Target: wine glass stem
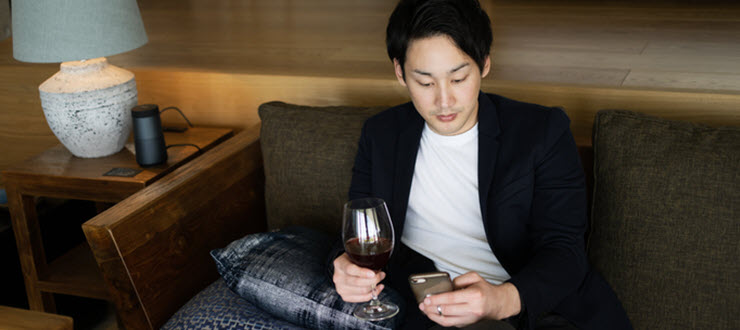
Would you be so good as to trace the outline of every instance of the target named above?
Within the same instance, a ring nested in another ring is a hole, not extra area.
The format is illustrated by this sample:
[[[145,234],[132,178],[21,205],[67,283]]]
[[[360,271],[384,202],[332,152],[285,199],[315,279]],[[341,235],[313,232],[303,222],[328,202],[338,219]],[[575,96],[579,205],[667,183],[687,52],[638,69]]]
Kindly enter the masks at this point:
[[[369,305],[372,306],[377,306],[381,305],[381,304],[376,293],[376,286],[374,285],[372,289],[372,299]]]

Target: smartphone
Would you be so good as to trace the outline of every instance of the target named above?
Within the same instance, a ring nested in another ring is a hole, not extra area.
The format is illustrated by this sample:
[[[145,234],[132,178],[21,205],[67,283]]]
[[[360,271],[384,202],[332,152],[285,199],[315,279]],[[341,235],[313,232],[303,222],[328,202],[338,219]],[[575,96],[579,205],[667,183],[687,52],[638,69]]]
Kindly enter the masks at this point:
[[[422,273],[409,276],[409,283],[418,303],[420,303],[427,297],[436,294],[452,291],[453,287],[449,274],[446,272],[432,272],[428,273]]]

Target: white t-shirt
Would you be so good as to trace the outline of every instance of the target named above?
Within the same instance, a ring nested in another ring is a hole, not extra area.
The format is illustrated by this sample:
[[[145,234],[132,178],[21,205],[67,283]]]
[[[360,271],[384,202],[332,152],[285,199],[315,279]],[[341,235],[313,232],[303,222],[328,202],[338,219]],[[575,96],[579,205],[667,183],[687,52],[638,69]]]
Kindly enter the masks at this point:
[[[433,261],[438,270],[447,272],[454,278],[470,271],[475,271],[490,283],[499,284],[511,278],[491,250],[485,234],[480,207],[478,189],[478,124],[463,134],[452,136],[443,136],[434,132],[425,124],[420,143],[410,192],[409,201],[403,233],[401,241],[409,247]]]

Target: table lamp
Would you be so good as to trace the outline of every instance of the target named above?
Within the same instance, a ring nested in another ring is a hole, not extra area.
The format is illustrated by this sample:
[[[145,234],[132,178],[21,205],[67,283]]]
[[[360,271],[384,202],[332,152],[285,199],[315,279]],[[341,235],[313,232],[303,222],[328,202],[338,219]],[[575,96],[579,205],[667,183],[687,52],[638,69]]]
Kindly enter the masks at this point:
[[[54,134],[73,155],[85,158],[94,158],[108,156],[121,150],[127,140],[131,130],[131,110],[137,103],[137,91],[133,73],[109,64],[104,56],[119,54],[140,47],[148,41],[136,0],[13,0],[11,5],[12,15],[13,50],[14,58],[20,61],[39,63],[61,63],[59,71],[39,86],[42,108],[48,124]]]

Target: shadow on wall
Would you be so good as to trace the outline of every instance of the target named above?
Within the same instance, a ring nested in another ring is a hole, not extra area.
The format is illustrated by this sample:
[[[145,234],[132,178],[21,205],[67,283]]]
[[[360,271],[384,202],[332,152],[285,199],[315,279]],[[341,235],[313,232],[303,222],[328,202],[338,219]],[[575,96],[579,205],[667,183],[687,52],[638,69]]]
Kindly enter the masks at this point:
[[[0,40],[3,40],[7,38],[11,35],[10,7],[10,0],[0,0]]]

